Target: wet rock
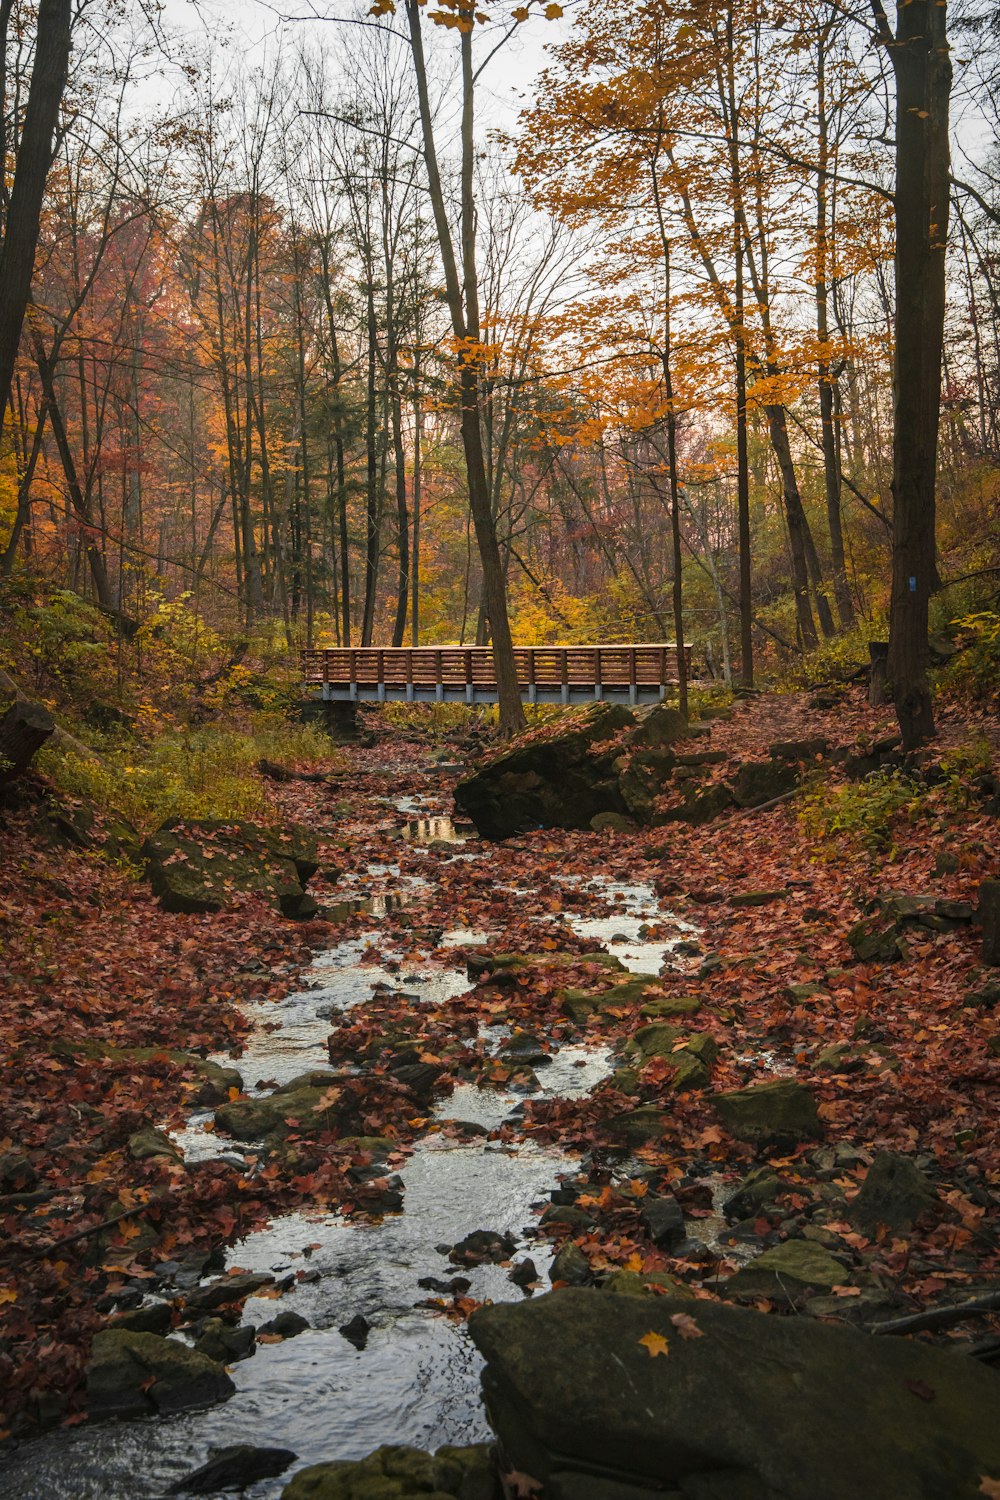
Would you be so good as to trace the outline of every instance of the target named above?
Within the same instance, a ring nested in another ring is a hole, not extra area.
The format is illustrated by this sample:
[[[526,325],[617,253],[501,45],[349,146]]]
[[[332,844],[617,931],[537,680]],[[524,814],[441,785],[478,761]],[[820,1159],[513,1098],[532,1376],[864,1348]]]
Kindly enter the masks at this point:
[[[593,1229],[595,1221],[590,1213],[571,1204],[552,1202],[544,1211],[539,1222],[546,1229],[561,1226],[569,1227],[576,1233]]]
[[[755,1216],[768,1203],[772,1202],[786,1186],[770,1167],[764,1166],[754,1169],[747,1175],[736,1190],[723,1204],[723,1212],[730,1223]]]
[[[465,1277],[456,1277],[446,1280],[432,1276],[419,1278],[417,1285],[422,1288],[444,1295],[455,1296],[462,1295],[470,1289],[471,1281]]]
[[[701,1007],[700,998],[693,996],[673,996],[662,999],[650,1000],[640,1008],[640,1016],[648,1020],[655,1020],[695,1014]]]
[[[673,1070],[674,1086],[679,1090],[704,1086],[709,1080],[711,1067],[718,1054],[718,1045],[709,1034],[687,1033],[661,1020],[641,1028],[627,1041],[622,1055],[640,1068],[653,1059],[660,1058],[668,1062]]]
[[[121,1313],[114,1318],[112,1326],[131,1332],[142,1333],[166,1334],[172,1325],[172,1312],[170,1304],[165,1301],[155,1301],[146,1306],[138,1307]]]
[[[640,1216],[644,1227],[652,1242],[659,1248],[668,1252],[680,1245],[687,1238],[687,1234],[683,1212],[676,1199],[671,1194],[654,1197],[646,1197],[641,1201]]]
[[[208,1495],[218,1491],[241,1490],[260,1480],[280,1476],[298,1458],[295,1453],[288,1449],[257,1447],[241,1444],[214,1451],[206,1463],[169,1487],[168,1494],[195,1494]]]
[[[532,1259],[527,1258],[515,1264],[508,1275],[508,1279],[515,1285],[523,1289],[532,1286],[539,1278],[539,1274]]]
[[[912,1341],[881,1339],[803,1318],[780,1318],[733,1306],[664,1297],[608,1297],[569,1288],[555,1296],[477,1309],[469,1322],[471,1337],[486,1359],[483,1395],[508,1468],[537,1477],[545,1497],[611,1496],[616,1484],[676,1493],[688,1500],[844,1500],[847,1496],[887,1500],[972,1499],[980,1492],[982,1476],[1000,1474],[1000,1426],[996,1421],[996,1375],[978,1364]],[[679,1312],[693,1317],[703,1337],[684,1339],[670,1320]],[[649,1334],[666,1339],[667,1357],[650,1357]],[[597,1488],[582,1488],[596,1476]]]
[[[162,1131],[153,1127],[143,1127],[128,1138],[128,1151],[133,1160],[141,1161],[158,1158],[166,1158],[176,1162],[183,1162],[183,1154],[174,1142]]]
[[[443,1446],[433,1455],[408,1447],[384,1447],[359,1462],[344,1461],[315,1465],[299,1471],[282,1492],[282,1500],[407,1500],[418,1496],[425,1500],[500,1500],[500,1491],[493,1473],[489,1444],[464,1447]]]
[[[166,910],[177,912],[213,912],[227,907],[237,892],[264,894],[283,915],[300,919],[314,916],[318,908],[312,897],[306,894],[305,886],[318,867],[315,836],[305,829],[270,829],[248,822],[170,819],[145,841],[142,852],[150,885]]]
[[[898,1233],[910,1230],[921,1216],[941,1208],[936,1189],[909,1157],[884,1150],[876,1155],[863,1184],[848,1208],[849,1219],[869,1238],[875,1237],[881,1225],[891,1232]]]
[[[624,1145],[630,1147],[637,1147],[661,1140],[666,1132],[668,1122],[665,1114],[653,1105],[641,1107],[604,1120],[603,1127],[608,1134],[621,1140]]]
[[[276,1278],[271,1274],[260,1272],[222,1276],[202,1286],[194,1287],[187,1295],[187,1306],[190,1312],[204,1312],[221,1306],[243,1302],[262,1287],[273,1285]]]
[[[443,1065],[430,1063],[412,1062],[392,1069],[393,1076],[412,1094],[417,1101],[429,1101],[432,1097],[438,1082],[446,1071]]]
[[[747,1087],[743,1089],[714,1095],[714,1105],[726,1129],[738,1139],[756,1143],[777,1145],[822,1137],[822,1130],[815,1098],[807,1087],[794,1081],[777,1081]]]
[[[364,1351],[371,1328],[369,1323],[362,1315],[358,1314],[347,1323],[339,1328],[340,1334],[359,1351]]]
[[[813,1291],[829,1293],[831,1289],[849,1280],[849,1274],[841,1264],[819,1245],[803,1239],[792,1239],[765,1251],[739,1270],[724,1283],[725,1294],[730,1297],[743,1298],[764,1297],[784,1305],[794,1305]]]
[[[239,1099],[223,1105],[215,1111],[215,1121],[219,1130],[241,1141],[253,1141],[267,1137],[282,1137],[292,1129],[301,1134],[335,1130],[339,1121],[337,1101],[333,1096],[333,1077],[329,1074],[329,1081],[322,1086],[287,1087],[261,1099]]]
[[[227,1364],[251,1357],[256,1353],[255,1329],[250,1325],[231,1327],[220,1318],[206,1318],[201,1326],[201,1333],[194,1346],[196,1352],[219,1363]]]
[[[496,981],[505,974],[515,974],[535,969],[567,968],[583,965],[623,973],[627,969],[620,959],[602,949],[585,953],[492,953],[485,950],[466,954],[467,971],[471,979],[478,979],[488,975]]]
[[[744,762],[732,779],[732,798],[738,807],[751,809],[762,806],[792,791],[799,784],[800,776],[796,765],[772,759],[767,761]]]
[[[152,1412],[169,1413],[212,1404],[231,1396],[236,1388],[222,1365],[174,1340],[149,1333],[136,1333],[110,1328],[95,1335],[87,1375],[87,1409],[92,1418],[142,1416]]]
[[[269,1334],[279,1336],[283,1339],[292,1338],[309,1329],[311,1325],[308,1319],[291,1310],[285,1310],[258,1328],[258,1334]]]
[[[478,1230],[471,1233],[451,1248],[449,1258],[453,1263],[471,1266],[486,1263],[496,1264],[509,1258],[516,1247],[516,1241],[512,1235],[490,1230]]]
[[[517,1032],[507,1039],[500,1051],[499,1055],[506,1064],[545,1064],[551,1062],[551,1055],[541,1043],[537,1036],[526,1032]]]
[[[580,1248],[571,1239],[562,1246],[555,1257],[549,1271],[549,1277],[552,1284],[561,1283],[573,1287],[579,1287],[591,1282],[591,1273],[589,1263]]]

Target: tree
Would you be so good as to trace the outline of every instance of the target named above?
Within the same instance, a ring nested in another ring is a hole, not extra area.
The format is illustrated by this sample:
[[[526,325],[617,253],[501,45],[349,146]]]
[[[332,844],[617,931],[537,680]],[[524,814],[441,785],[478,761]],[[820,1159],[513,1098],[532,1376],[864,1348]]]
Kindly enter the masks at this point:
[[[25,314],[29,299],[45,186],[53,156],[53,140],[68,76],[72,11],[72,0],[39,0],[34,63],[0,253],[0,434],[9,397]],[[12,6],[8,2],[0,8],[0,49],[6,58],[7,32]],[[8,101],[2,98],[0,108],[6,113]]]
[[[893,35],[881,0],[871,0],[879,37],[891,59],[896,82],[896,159],[895,342],[893,454],[893,552],[888,670],[904,748],[911,749],[933,736],[936,727],[927,676],[929,599],[938,585],[935,520],[937,467],[946,289],[946,256],[949,210],[949,114],[952,72],[947,36],[947,7],[943,0],[901,0],[897,7],[897,29]]]

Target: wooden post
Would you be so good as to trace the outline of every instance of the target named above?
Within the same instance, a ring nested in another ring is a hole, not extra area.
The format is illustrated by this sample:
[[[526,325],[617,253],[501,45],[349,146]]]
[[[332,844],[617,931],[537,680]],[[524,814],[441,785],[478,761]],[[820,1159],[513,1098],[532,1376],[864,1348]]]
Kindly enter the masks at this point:
[[[357,700],[358,696],[358,685],[356,667],[356,656],[354,648],[349,648],[349,695],[351,700]]]
[[[537,693],[535,648],[530,646],[527,650],[527,685],[529,702],[533,705],[537,705]]]
[[[594,654],[594,679],[595,683],[594,692],[595,700],[600,701],[603,693],[602,676],[601,651],[600,647],[596,647]]]
[[[568,661],[568,653],[566,648],[560,648],[561,680],[561,700],[564,706],[569,704]]]
[[[414,702],[414,659],[412,650],[407,650],[406,655],[406,697],[408,702]]]
[[[384,702],[386,697],[386,693],[384,671],[384,653],[382,649],[378,649],[376,655],[377,696],[379,702]]]
[[[440,649],[436,649],[434,658],[435,662],[435,699],[438,703],[443,701],[443,678],[442,653]]]
[[[637,654],[636,647],[627,647],[629,667],[629,704],[634,707],[638,702],[637,680]]]

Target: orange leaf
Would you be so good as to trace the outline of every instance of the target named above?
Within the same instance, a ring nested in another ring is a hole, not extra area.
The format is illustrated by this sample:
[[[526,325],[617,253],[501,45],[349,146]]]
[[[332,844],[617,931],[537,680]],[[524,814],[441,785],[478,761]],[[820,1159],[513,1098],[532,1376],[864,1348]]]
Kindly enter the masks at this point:
[[[704,1337],[704,1333],[690,1315],[682,1313],[671,1315],[671,1322],[682,1338],[689,1340]]]
[[[667,1356],[669,1352],[669,1344],[667,1339],[654,1331],[650,1331],[638,1340],[639,1344],[646,1348],[651,1358],[655,1358],[659,1355]]]

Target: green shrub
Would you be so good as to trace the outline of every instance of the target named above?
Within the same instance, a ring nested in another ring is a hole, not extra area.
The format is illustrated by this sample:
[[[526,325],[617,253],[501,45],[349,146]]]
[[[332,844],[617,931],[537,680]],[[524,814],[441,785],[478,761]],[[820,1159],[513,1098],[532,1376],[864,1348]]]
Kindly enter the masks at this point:
[[[100,806],[117,811],[145,832],[171,817],[271,820],[276,812],[255,769],[261,757],[292,764],[328,762],[333,758],[330,739],[313,727],[273,723],[251,733],[239,733],[211,727],[188,733],[165,731],[146,745],[135,741],[109,749],[100,759],[83,759],[68,751],[45,747],[38,758],[39,767],[65,792],[92,800]]]
[[[975,702],[1000,705],[1000,614],[995,611],[981,611],[952,620],[951,630],[959,651],[941,674],[941,683],[943,687]]]
[[[914,816],[926,791],[901,772],[888,768],[873,773],[859,782],[833,788],[825,778],[818,779],[807,788],[800,802],[799,822],[806,836],[813,844],[815,856],[825,859],[835,858],[839,847],[851,850],[863,849],[872,854],[892,853],[894,827],[904,815]]]

